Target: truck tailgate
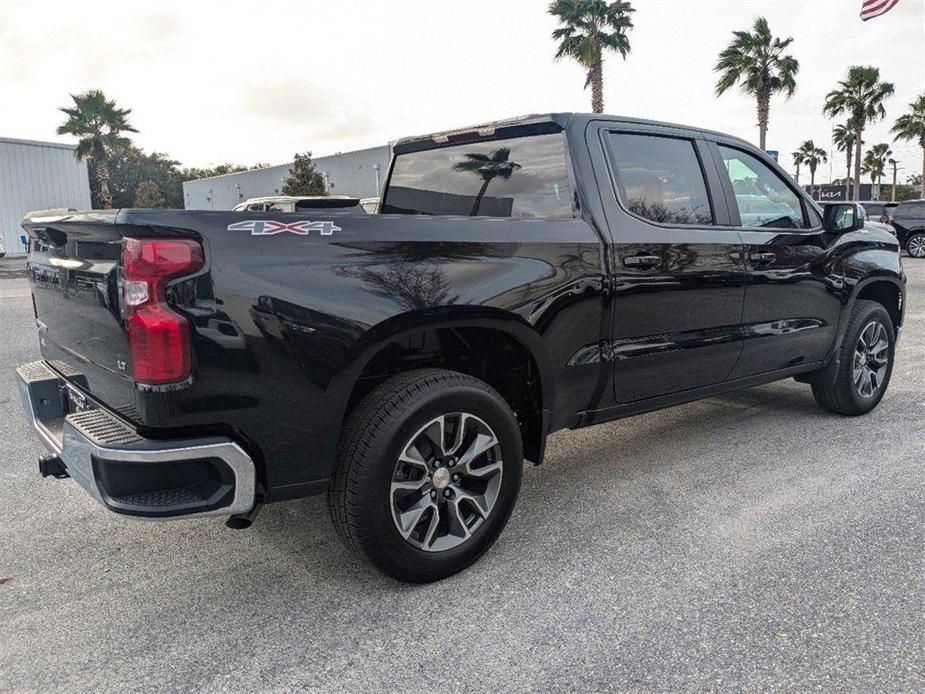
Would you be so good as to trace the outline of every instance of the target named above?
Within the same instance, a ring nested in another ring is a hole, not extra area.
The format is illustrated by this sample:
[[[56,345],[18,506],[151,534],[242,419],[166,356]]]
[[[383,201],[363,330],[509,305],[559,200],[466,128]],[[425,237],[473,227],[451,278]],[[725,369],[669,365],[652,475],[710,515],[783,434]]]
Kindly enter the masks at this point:
[[[78,387],[85,384],[73,374],[85,376],[91,394],[131,420],[137,420],[135,393],[120,290],[120,257],[123,245],[123,229],[118,222],[119,211],[100,211],[53,217],[28,217],[23,225],[30,235],[30,249],[28,267],[33,294],[42,354],[62,377]],[[132,236],[143,235],[152,231],[132,226]]]

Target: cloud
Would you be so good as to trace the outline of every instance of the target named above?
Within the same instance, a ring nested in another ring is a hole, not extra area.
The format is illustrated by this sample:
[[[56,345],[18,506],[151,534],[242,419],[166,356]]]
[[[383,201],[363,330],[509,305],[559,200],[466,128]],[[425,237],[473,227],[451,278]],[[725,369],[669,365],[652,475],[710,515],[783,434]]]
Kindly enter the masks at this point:
[[[315,141],[322,142],[335,141],[355,137],[371,129],[372,122],[368,114],[353,95],[339,93],[328,85],[320,85],[306,79],[288,80],[270,79],[252,79],[243,83],[238,89],[239,108],[238,115],[252,119],[257,124],[266,126],[291,127],[295,124],[301,129],[309,129]]]
[[[101,31],[95,21],[82,17],[67,17],[68,9],[56,24],[35,19],[36,8],[31,5],[12,5],[0,11],[0,77],[15,82],[29,82],[52,71],[74,83],[102,82],[115,71],[133,65],[145,69],[154,61],[170,55],[182,45],[185,31],[183,23],[173,14],[161,11],[115,18],[105,31]],[[118,30],[111,30],[114,23]]]

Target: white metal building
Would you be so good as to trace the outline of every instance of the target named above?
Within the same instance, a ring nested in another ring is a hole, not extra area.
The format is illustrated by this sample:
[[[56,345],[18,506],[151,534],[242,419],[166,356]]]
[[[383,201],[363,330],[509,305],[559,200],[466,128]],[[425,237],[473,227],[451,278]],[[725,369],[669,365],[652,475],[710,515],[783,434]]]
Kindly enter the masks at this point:
[[[240,202],[249,198],[279,195],[289,172],[291,163],[267,168],[190,181],[183,184],[184,196],[185,209],[230,210]],[[325,178],[328,193],[332,195],[344,195],[360,198],[378,196],[388,170],[392,147],[385,145],[378,147],[342,153],[314,159],[315,167]]]
[[[22,233],[21,222],[27,212],[41,209],[62,208],[91,209],[91,201],[87,161],[78,162],[74,157],[75,146],[54,143],[4,138],[0,138],[0,234],[7,256],[22,255],[26,250],[21,240]]]

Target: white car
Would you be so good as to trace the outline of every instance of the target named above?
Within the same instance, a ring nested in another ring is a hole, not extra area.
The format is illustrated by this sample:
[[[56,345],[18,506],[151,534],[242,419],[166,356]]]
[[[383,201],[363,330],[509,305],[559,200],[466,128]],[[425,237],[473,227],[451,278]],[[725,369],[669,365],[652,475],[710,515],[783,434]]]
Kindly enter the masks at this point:
[[[340,209],[358,212],[360,207],[360,199],[345,196],[270,196],[266,197],[251,198],[233,207],[233,212],[299,212],[310,209]]]

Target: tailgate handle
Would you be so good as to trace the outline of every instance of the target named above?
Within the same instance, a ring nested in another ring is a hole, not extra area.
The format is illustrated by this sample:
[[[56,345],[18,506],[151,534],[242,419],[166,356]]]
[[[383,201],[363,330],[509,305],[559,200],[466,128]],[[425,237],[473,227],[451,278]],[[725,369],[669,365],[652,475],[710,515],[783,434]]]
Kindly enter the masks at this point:
[[[758,264],[770,264],[776,260],[776,254],[769,252],[758,252],[756,253],[752,253],[749,257],[752,262]]]
[[[661,259],[659,256],[651,255],[639,255],[635,256],[627,256],[623,258],[623,265],[630,267],[654,267],[661,264]]]

